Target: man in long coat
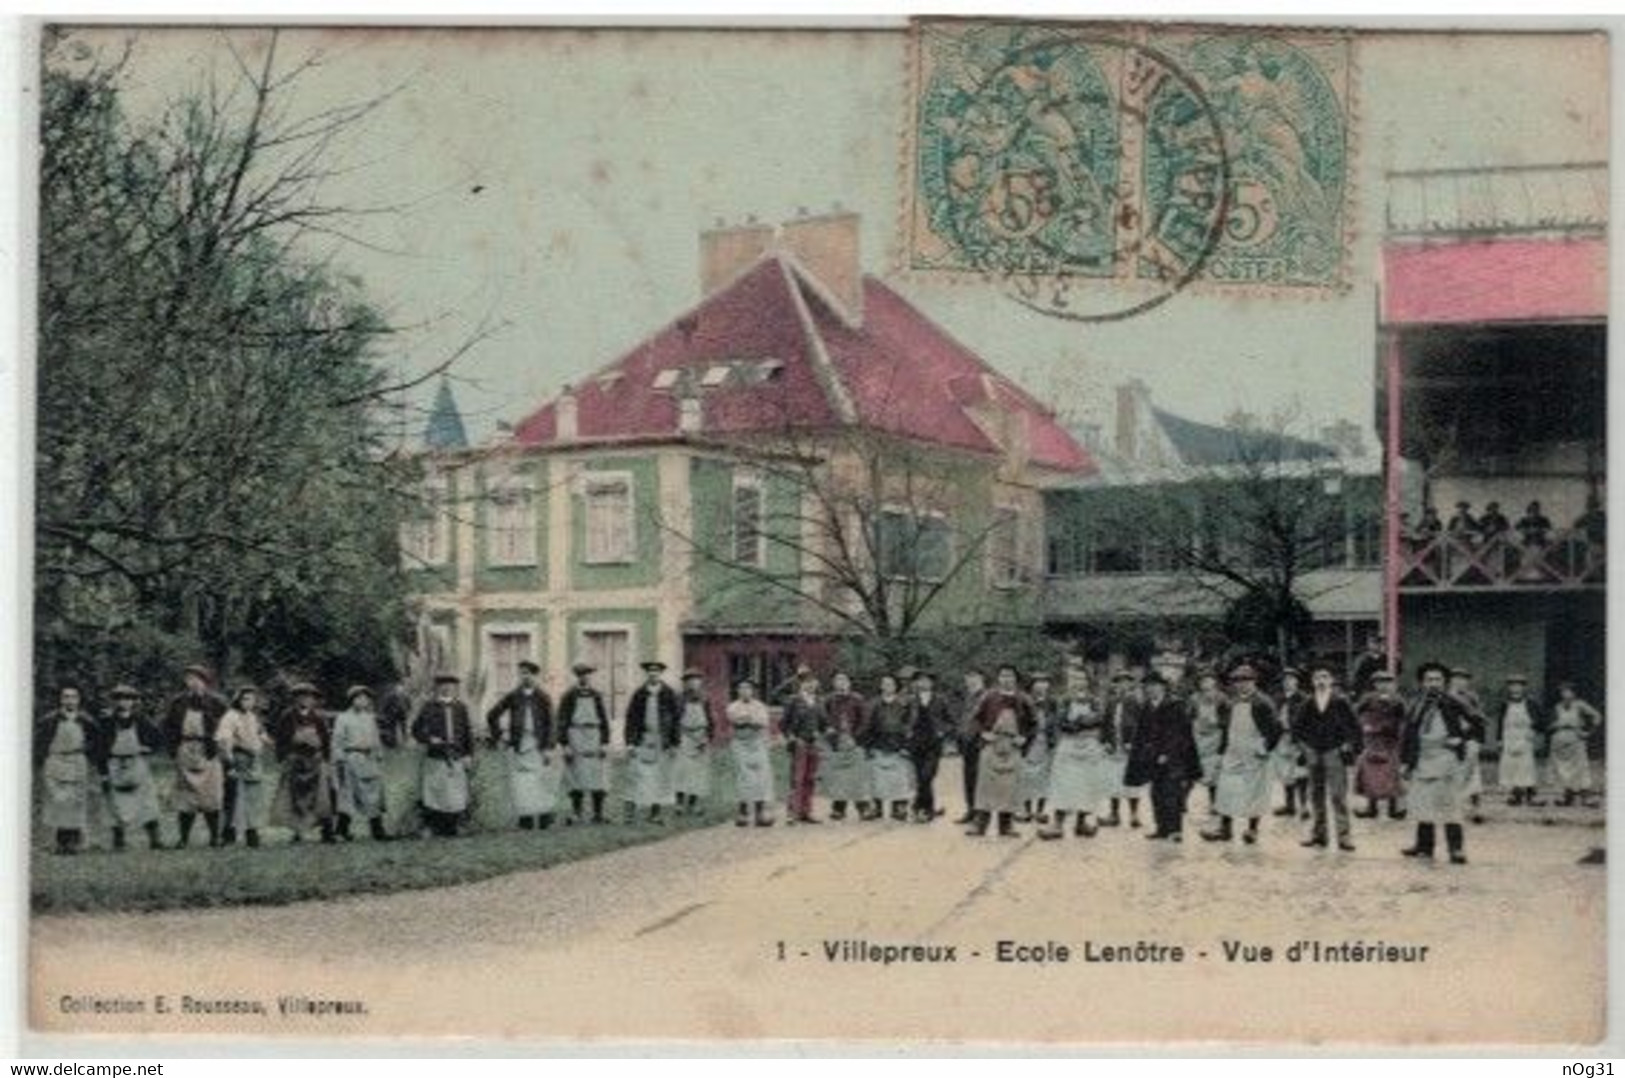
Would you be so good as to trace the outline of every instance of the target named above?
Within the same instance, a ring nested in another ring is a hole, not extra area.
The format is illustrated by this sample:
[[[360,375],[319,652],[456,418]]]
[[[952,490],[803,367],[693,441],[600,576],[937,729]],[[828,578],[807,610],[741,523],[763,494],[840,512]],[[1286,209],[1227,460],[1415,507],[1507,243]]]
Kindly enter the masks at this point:
[[[441,674],[435,678],[435,696],[423,704],[412,725],[412,736],[425,750],[421,774],[421,803],[426,823],[435,835],[455,838],[460,820],[470,807],[469,769],[473,754],[472,726],[467,705],[457,697],[460,678],[451,674]]]
[[[679,740],[682,709],[677,693],[662,677],[668,665],[656,659],[641,664],[647,680],[631,694],[625,717],[625,736],[628,753],[627,786],[624,796],[626,824],[633,823],[639,807],[647,808],[650,822],[662,824],[662,807],[671,800],[671,770]]]
[[[1395,691],[1395,676],[1387,671],[1379,671],[1371,677],[1371,690],[1362,697],[1355,709],[1361,728],[1361,751],[1355,773],[1355,791],[1369,802],[1367,809],[1354,814],[1365,818],[1376,818],[1380,801],[1388,800],[1388,818],[1403,819],[1406,814],[1403,804],[1404,791],[1401,776],[1400,750],[1405,721],[1405,704]]]
[[[912,815],[916,823],[930,823],[941,813],[936,804],[934,784],[941,758],[943,743],[949,732],[951,720],[946,700],[935,690],[933,674],[924,670],[914,672],[910,709],[912,713],[909,752],[914,767],[916,792]]]
[[[191,665],[183,671],[185,686],[183,692],[171,699],[166,710],[163,733],[175,763],[174,804],[178,819],[180,848],[187,846],[198,813],[203,815],[211,847],[221,843],[221,818],[226,796],[223,765],[218,756],[217,727],[227,708],[225,700],[211,689],[211,673],[201,665]]]
[[[610,738],[609,711],[602,693],[590,683],[596,667],[579,661],[571,668],[577,682],[561,696],[558,712],[559,744],[563,748],[572,812],[566,822],[571,825],[582,822],[584,801],[591,794],[592,820],[595,824],[605,824],[604,807],[607,791],[607,750]]]
[[[1347,802],[1348,768],[1353,762],[1359,749],[1361,733],[1353,708],[1343,695],[1335,691],[1333,673],[1328,665],[1318,664],[1311,668],[1312,691],[1296,709],[1292,732],[1307,758],[1309,789],[1314,821],[1312,833],[1302,844],[1307,847],[1325,847],[1328,843],[1328,804],[1335,823],[1339,850],[1353,851]]]
[[[530,659],[519,662],[520,683],[500,698],[485,714],[492,745],[505,745],[508,753],[510,794],[520,829],[547,829],[553,821],[560,780],[556,745],[559,739],[555,726],[551,699],[538,683],[540,666]]]
[[[1189,710],[1185,703],[1168,694],[1166,678],[1159,672],[1153,671],[1144,678],[1145,699],[1137,714],[1137,726],[1123,781],[1128,788],[1149,785],[1155,828],[1146,838],[1182,842],[1182,820],[1190,783],[1201,775],[1201,764],[1196,745]]]
[[[1118,803],[1126,800],[1129,811],[1129,826],[1140,827],[1138,784],[1128,781],[1128,762],[1136,737],[1142,702],[1135,693],[1133,676],[1126,670],[1119,670],[1113,677],[1104,707],[1120,763],[1122,780],[1117,790],[1109,800],[1109,814],[1100,821],[1102,826],[1117,826],[1122,823]]]
[[[112,689],[113,711],[104,718],[101,727],[101,775],[113,823],[112,833],[114,850],[126,849],[127,828],[140,827],[147,833],[149,849],[161,849],[158,790],[150,768],[150,758],[163,750],[163,738],[156,726],[136,712],[138,693],[132,686],[121,684]]]
[[[63,855],[75,854],[82,849],[88,824],[93,777],[101,769],[100,731],[89,715],[81,710],[81,695],[78,687],[66,686],[60,690],[58,708],[36,723],[33,742],[34,763],[40,774],[43,795],[42,822],[54,831],[54,852]]]

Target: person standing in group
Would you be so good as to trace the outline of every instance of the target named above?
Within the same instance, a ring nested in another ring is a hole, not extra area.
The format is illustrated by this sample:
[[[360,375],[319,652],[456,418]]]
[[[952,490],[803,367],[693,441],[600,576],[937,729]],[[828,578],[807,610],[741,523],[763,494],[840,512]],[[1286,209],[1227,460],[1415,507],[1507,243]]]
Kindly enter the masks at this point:
[[[822,822],[812,814],[818,762],[818,746],[827,725],[827,717],[819,696],[819,683],[809,667],[803,666],[798,669],[796,691],[784,708],[782,718],[783,733],[789,743],[791,760],[789,795],[787,799],[787,823],[816,824]]]
[[[1335,824],[1338,848],[1346,853],[1354,850],[1347,804],[1348,768],[1354,762],[1360,746],[1360,727],[1352,706],[1343,695],[1335,691],[1334,675],[1330,666],[1320,662],[1311,668],[1311,693],[1298,707],[1293,718],[1293,735],[1306,755],[1310,798],[1314,822],[1311,835],[1301,843],[1306,847],[1325,847],[1329,843],[1329,814]]]
[[[41,775],[42,801],[41,822],[53,831],[55,854],[72,855],[83,850],[88,826],[93,776],[100,771],[99,729],[88,714],[81,710],[81,692],[76,686],[65,686],[59,691],[57,708],[36,723],[33,741],[34,763]]]
[[[985,675],[981,670],[973,667],[963,674],[964,691],[961,703],[961,719],[957,740],[962,770],[962,786],[965,811],[954,823],[969,824],[976,820],[975,792],[980,754],[986,730],[981,724],[982,704],[987,694]]]
[[[678,746],[672,774],[672,787],[676,803],[675,813],[680,816],[701,814],[700,801],[710,797],[712,773],[711,746],[717,735],[717,723],[711,704],[704,691],[704,675],[699,669],[691,667],[684,671]]]
[[[662,678],[668,665],[658,660],[648,660],[640,664],[646,676],[645,683],[631,694],[625,718],[625,731],[628,759],[627,785],[624,798],[625,823],[633,824],[639,809],[646,809],[650,823],[663,824],[662,811],[664,805],[671,803],[671,772],[680,734],[681,709],[676,692]]]
[[[1143,681],[1145,697],[1137,719],[1137,727],[1123,783],[1131,787],[1149,786],[1155,827],[1146,839],[1181,842],[1183,838],[1183,816],[1191,782],[1200,775],[1201,764],[1194,737],[1194,730],[1187,704],[1169,694],[1164,674],[1154,670]]]
[[[348,708],[336,717],[332,732],[330,757],[333,773],[338,837],[348,841],[351,837],[352,820],[366,819],[371,838],[376,841],[388,841],[390,837],[384,823],[386,807],[383,761],[384,743],[372,690],[365,686],[355,684],[346,691]]]
[[[1284,803],[1273,815],[1289,817],[1296,815],[1304,821],[1310,818],[1307,754],[1294,733],[1297,714],[1307,696],[1301,689],[1302,672],[1294,667],[1287,667],[1281,674],[1281,692],[1275,713],[1284,733],[1272,751],[1269,768],[1284,792]]]
[[[1112,728],[1112,740],[1116,747],[1119,783],[1109,800],[1109,813],[1101,822],[1103,826],[1118,826],[1122,823],[1119,811],[1119,800],[1126,801],[1129,812],[1129,826],[1136,828],[1140,827],[1138,787],[1130,785],[1127,779],[1129,759],[1136,736],[1141,704],[1134,692],[1134,680],[1132,674],[1125,669],[1117,671],[1112,678],[1112,686],[1105,705],[1108,720]]]
[[[334,809],[331,768],[331,729],[328,717],[317,706],[319,694],[315,685],[301,681],[290,688],[296,703],[282,717],[275,734],[277,756],[282,772],[272,815],[274,821],[291,829],[293,842],[302,842],[307,829],[316,825],[322,844],[335,842],[333,819]]]
[[[593,824],[605,824],[604,808],[607,792],[607,767],[606,752],[610,739],[608,708],[603,696],[590,682],[596,667],[579,661],[571,668],[577,682],[563,694],[559,706],[560,744],[563,748],[571,811],[566,823],[573,825],[582,822],[585,801],[590,793]]]
[[[226,820],[226,830],[240,833],[249,849],[261,845],[261,831],[268,820],[271,796],[266,773],[266,759],[274,750],[273,740],[260,713],[260,694],[253,685],[243,685],[232,695],[230,708],[221,719],[216,734],[219,752],[227,771],[228,781],[234,792],[232,816]]]
[[[1216,674],[1210,671],[1204,671],[1198,676],[1196,692],[1190,701],[1193,736],[1200,763],[1200,783],[1206,790],[1206,812],[1210,817],[1213,813],[1220,744],[1222,740],[1222,712],[1225,706],[1225,698]]]
[[[471,720],[466,704],[458,698],[460,678],[448,673],[435,677],[435,695],[420,708],[412,727],[412,738],[425,749],[421,773],[421,805],[430,833],[442,837],[456,837],[461,819],[469,810],[471,797],[469,772],[474,751]]]
[[[1602,716],[1592,705],[1579,698],[1572,683],[1562,682],[1557,687],[1558,699],[1552,710],[1548,743],[1551,781],[1554,787],[1563,791],[1561,805],[1565,807],[1586,803],[1592,792],[1593,780],[1587,748],[1594,731],[1602,725]]]
[[[1242,840],[1250,845],[1257,841],[1259,819],[1269,811],[1270,793],[1268,762],[1284,733],[1284,729],[1268,697],[1257,691],[1257,674],[1249,664],[1242,664],[1230,674],[1233,696],[1224,712],[1215,803],[1220,825],[1201,834],[1208,841],[1230,841],[1233,837],[1235,820],[1244,819],[1248,822]]]
[[[1465,755],[1474,735],[1473,721],[1464,704],[1446,691],[1447,668],[1438,662],[1426,662],[1418,670],[1420,692],[1408,709],[1401,751],[1410,813],[1418,821],[1414,845],[1401,851],[1406,857],[1434,857],[1438,826],[1444,827],[1451,863],[1466,863],[1462,809]]]
[[[534,830],[550,828],[555,816],[561,778],[557,747],[560,737],[555,725],[552,702],[539,683],[540,665],[528,659],[519,662],[519,684],[501,697],[485,715],[492,746],[504,746],[508,760],[508,783],[511,804],[520,829]]]
[[[757,696],[754,682],[745,678],[736,687],[736,699],[725,708],[731,731],[729,749],[735,765],[737,811],[736,826],[745,827],[752,823],[752,811],[756,827],[768,827],[774,823],[767,807],[774,799],[773,774],[769,750],[770,733],[768,708]]]
[[[911,732],[908,750],[914,769],[915,798],[913,806],[915,823],[930,823],[942,813],[936,804],[934,785],[940,762],[943,746],[951,721],[946,701],[935,690],[933,674],[924,670],[914,672],[909,722]]]
[[[211,676],[206,668],[194,664],[183,670],[185,689],[168,704],[163,732],[175,765],[175,776],[172,801],[178,819],[180,848],[187,847],[198,813],[203,815],[211,847],[220,845],[220,818],[224,803],[224,774],[215,738],[220,720],[226,709],[225,701],[210,688]]]
[[[1512,674],[1506,678],[1506,696],[1501,706],[1497,724],[1497,743],[1499,747],[1498,783],[1509,791],[1508,804],[1515,805],[1543,806],[1545,802],[1536,798],[1538,782],[1537,755],[1540,739],[1545,732],[1545,716],[1536,702],[1527,696],[1527,678],[1521,674]]]
[[[997,818],[999,837],[1020,837],[1013,824],[1019,801],[1019,785],[1023,762],[1022,743],[1032,734],[1030,712],[1024,712],[1025,698],[1013,689],[1014,670],[1007,667],[1000,670],[1000,686],[986,695],[981,708],[984,717],[991,711],[977,772],[977,785],[974,797],[976,820],[966,833],[974,838],[985,835],[992,820]]]
[[[830,820],[845,820],[849,802],[859,819],[867,820],[879,815],[879,809],[870,805],[873,794],[866,745],[868,737],[868,705],[861,695],[852,690],[850,676],[843,671],[836,671],[831,678],[831,691],[824,699],[827,727],[821,749],[820,775],[825,795],[831,802]]]
[[[1467,800],[1469,819],[1474,824],[1482,823],[1481,804],[1483,788],[1482,765],[1482,750],[1487,731],[1487,717],[1480,697],[1473,688],[1471,671],[1458,667],[1450,671],[1447,691],[1462,703],[1472,723],[1473,735],[1466,748],[1463,760],[1463,794]]]
[[[1349,683],[1353,697],[1357,700],[1372,690],[1374,678],[1380,673],[1388,673],[1388,663],[1384,641],[1382,635],[1372,635],[1367,637],[1364,649],[1351,666],[1349,677]]]
[[[112,837],[114,850],[125,850],[127,830],[139,826],[147,833],[149,849],[158,850],[161,846],[157,785],[151,773],[149,757],[162,751],[163,737],[154,725],[136,712],[138,691],[127,684],[119,684],[111,692],[113,708],[103,721],[100,737],[102,748],[102,779],[113,824]]]
[[[1051,694],[1051,679],[1048,673],[1036,672],[1031,676],[1029,698],[1033,714],[1033,733],[1023,748],[1023,768],[1021,784],[1022,814],[1018,819],[1024,822],[1034,820],[1047,824],[1046,801],[1059,704]]]
[[[1047,798],[1051,818],[1049,826],[1038,834],[1041,839],[1054,840],[1064,836],[1067,814],[1075,815],[1074,835],[1092,838],[1097,832],[1096,817],[1118,783],[1111,754],[1113,733],[1103,708],[1090,694],[1087,673],[1079,669],[1073,671],[1056,722],[1056,743],[1052,757]]]
[[[1401,740],[1405,722],[1405,704],[1395,690],[1395,676],[1387,671],[1379,671],[1372,676],[1370,690],[1357,702],[1356,713],[1361,729],[1361,752],[1355,769],[1355,791],[1367,800],[1367,808],[1354,814],[1369,819],[1378,816],[1379,801],[1388,800],[1388,818],[1398,820],[1406,817],[1400,759]]]
[[[876,806],[882,813],[889,809],[892,820],[906,821],[915,795],[913,767],[906,753],[912,738],[910,701],[899,692],[899,677],[884,673],[879,680],[879,692],[870,705],[865,747],[868,757]]]

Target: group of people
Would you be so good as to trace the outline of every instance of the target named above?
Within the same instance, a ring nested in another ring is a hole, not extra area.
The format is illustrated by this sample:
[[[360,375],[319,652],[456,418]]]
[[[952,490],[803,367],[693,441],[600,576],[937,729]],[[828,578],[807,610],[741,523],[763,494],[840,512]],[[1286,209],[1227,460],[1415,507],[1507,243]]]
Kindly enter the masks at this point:
[[[1412,525],[1407,514],[1401,516],[1405,534],[1414,549],[1425,546],[1443,534],[1473,545],[1486,545],[1496,540],[1511,541],[1515,532],[1517,542],[1525,547],[1538,548],[1547,546],[1554,529],[1553,523],[1543,510],[1540,501],[1529,501],[1522,516],[1514,524],[1506,517],[1497,501],[1490,501],[1476,514],[1470,501],[1458,501],[1449,520],[1442,519],[1437,509],[1431,505],[1424,507],[1421,518]],[[1599,496],[1592,494],[1587,497],[1585,509],[1573,522],[1572,529],[1600,547],[1606,543],[1606,515]]]
[[[1140,802],[1149,801],[1152,840],[1182,841],[1186,815],[1203,816],[1202,840],[1257,842],[1262,818],[1272,814],[1312,821],[1302,845],[1353,850],[1350,816],[1415,818],[1416,836],[1406,856],[1433,857],[1441,830],[1451,861],[1466,862],[1464,820],[1481,820],[1482,749],[1493,730],[1509,804],[1541,805],[1538,760],[1546,756],[1564,806],[1587,800],[1593,792],[1588,747],[1602,717],[1566,684],[1549,710],[1527,695],[1527,679],[1514,674],[1493,714],[1473,691],[1469,671],[1424,663],[1414,695],[1403,697],[1380,655],[1363,656],[1350,679],[1361,693],[1346,695],[1329,663],[1281,672],[1278,692],[1267,694],[1253,665],[1198,673],[1187,690],[1183,670],[1117,671],[1099,693],[1080,667],[1060,679],[1001,665],[990,686],[983,671],[970,669],[953,698],[939,690],[932,672],[911,667],[878,676],[875,694],[859,694],[846,672],[834,672],[827,689],[805,665],[779,693],[779,731],[788,749],[787,824],[816,824],[815,797],[828,801],[828,818],[932,823],[943,815],[935,788],[940,761],[951,745],[961,758],[967,835],[1019,835],[1017,824],[1037,822],[1042,840],[1095,836],[1102,827],[1141,827]],[[160,796],[148,757],[171,756],[179,847],[189,845],[200,816],[210,845],[258,844],[268,821],[328,843],[349,839],[362,820],[375,840],[386,840],[384,750],[392,738],[367,686],[351,687],[344,711],[330,716],[309,682],[291,686],[292,705],[270,722],[253,685],[217,695],[207,670],[193,665],[156,722],[138,714],[139,692],[124,684],[111,691],[112,711],[98,720],[85,711],[77,688],[62,688],[58,708],[35,731],[44,821],[62,854],[82,849],[93,789],[100,784],[118,850],[138,828],[160,849]],[[734,769],[737,826],[774,824],[773,711],[751,680],[738,682],[721,727],[699,670],[685,670],[679,688],[666,682],[666,664],[650,659],[624,711],[626,762],[618,785],[625,822],[697,814],[711,800],[714,752],[725,749]],[[515,684],[484,715],[488,745],[505,757],[509,802],[521,830],[546,830],[562,815],[566,824],[609,822],[611,708],[584,662],[556,704],[539,683],[540,665],[525,661]],[[422,747],[417,805],[431,834],[454,835],[469,814],[476,731],[457,676],[444,674],[410,723],[410,738]],[[1349,812],[1350,786],[1366,808]]]

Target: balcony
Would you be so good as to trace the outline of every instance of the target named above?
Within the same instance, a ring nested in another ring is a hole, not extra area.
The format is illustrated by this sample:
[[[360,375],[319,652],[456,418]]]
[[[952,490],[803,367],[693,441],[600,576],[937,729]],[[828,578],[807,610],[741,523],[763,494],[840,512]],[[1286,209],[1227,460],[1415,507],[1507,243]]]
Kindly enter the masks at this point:
[[[1401,557],[1399,586],[1404,592],[1602,589],[1606,583],[1606,545],[1577,530],[1554,532],[1545,545],[1527,545],[1504,534],[1485,539],[1470,536],[1443,534],[1424,540],[1405,540]]]

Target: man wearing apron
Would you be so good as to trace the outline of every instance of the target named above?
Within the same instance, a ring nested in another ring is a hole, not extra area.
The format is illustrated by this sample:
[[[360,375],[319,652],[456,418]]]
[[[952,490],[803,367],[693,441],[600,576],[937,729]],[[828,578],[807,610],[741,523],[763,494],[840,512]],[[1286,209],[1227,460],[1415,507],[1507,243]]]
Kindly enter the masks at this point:
[[[999,837],[1020,837],[1014,825],[1023,760],[1021,745],[1031,734],[1031,718],[1023,722],[1021,705],[1026,703],[1025,697],[1010,691],[994,690],[985,698],[982,709],[984,715],[991,712],[993,717],[984,736],[984,744],[978,766],[975,796],[976,821],[965,833],[973,838],[986,835],[991,820],[997,818]]]
[[[886,673],[880,677],[880,693],[870,702],[867,736],[864,746],[867,751],[876,805],[882,813],[889,808],[891,819],[906,821],[915,795],[913,768],[907,754],[912,732],[909,725],[911,717],[910,701],[899,692],[899,677]]]
[[[929,672],[921,670],[914,673],[911,707],[911,740],[909,750],[915,773],[914,819],[916,823],[931,823],[942,811],[936,807],[934,784],[941,758],[943,742],[949,731],[950,719],[946,701],[935,692],[933,676]]]
[[[702,672],[694,667],[684,671],[677,754],[673,769],[672,784],[678,815],[700,815],[700,800],[710,796],[712,763],[710,747],[717,734],[715,716],[709,700],[704,693]]]
[[[553,824],[562,776],[557,747],[559,739],[550,698],[538,683],[539,665],[529,659],[519,662],[520,684],[500,699],[486,714],[491,744],[507,746],[510,798],[521,830],[545,830]]]
[[[1401,851],[1407,857],[1433,858],[1435,850],[1437,826],[1443,825],[1452,864],[1466,863],[1462,810],[1465,755],[1475,732],[1473,721],[1463,704],[1446,691],[1447,668],[1437,662],[1426,662],[1418,670],[1421,692],[1409,708],[1401,753],[1411,815],[1418,821],[1414,845]]]
[[[751,811],[754,807],[754,822],[757,827],[771,827],[773,820],[766,807],[774,798],[773,775],[769,751],[769,714],[766,706],[756,695],[754,683],[747,679],[740,682],[737,688],[737,699],[728,705],[726,713],[731,728],[730,747],[736,770],[736,799],[738,807],[735,825],[743,828],[751,823]]]
[[[227,829],[241,832],[248,847],[257,849],[261,840],[260,831],[267,819],[269,795],[264,759],[272,745],[259,713],[259,694],[253,686],[241,686],[232,697],[231,707],[221,719],[216,735],[221,757],[227,770],[228,787],[235,790],[231,814],[226,820]]]
[[[302,842],[306,831],[313,825],[317,827],[323,844],[334,843],[332,774],[329,761],[331,757],[331,724],[328,716],[317,705],[320,693],[313,684],[301,682],[291,686],[296,705],[285,713],[277,728],[277,753],[281,774],[273,812],[273,821],[291,829],[294,843]]]
[[[77,854],[82,848],[88,823],[92,770],[100,768],[98,729],[81,710],[79,689],[69,686],[60,691],[58,709],[36,724],[34,742],[35,763],[41,774],[42,800],[41,821],[54,831],[54,853],[61,855]]]
[[[1307,756],[1294,732],[1299,710],[1307,698],[1301,687],[1302,672],[1294,667],[1287,667],[1281,673],[1281,690],[1276,714],[1284,732],[1273,751],[1270,760],[1270,772],[1283,788],[1284,804],[1274,811],[1274,815],[1288,817],[1296,815],[1305,820],[1311,817],[1309,802]]]
[[[1543,806],[1545,802],[1536,798],[1538,778],[1536,761],[1538,742],[1545,731],[1544,715],[1536,702],[1527,697],[1527,678],[1521,674],[1513,674],[1506,678],[1506,697],[1502,705],[1497,728],[1497,741],[1500,752],[1498,774],[1499,785],[1509,790],[1509,805]]]
[[[139,694],[133,687],[121,683],[112,690],[113,710],[102,723],[101,743],[103,747],[102,778],[113,823],[112,833],[114,850],[124,850],[129,827],[140,827],[147,833],[149,849],[161,849],[158,791],[151,772],[148,757],[162,750],[162,736],[153,724],[136,714],[135,707]]]
[[[647,680],[631,696],[627,707],[625,729],[628,754],[628,785],[624,799],[626,824],[634,823],[638,808],[647,809],[649,822],[663,825],[662,808],[672,800],[671,772],[680,736],[681,707],[675,692],[662,678],[667,665],[657,660],[648,660],[641,664]]]
[[[164,732],[175,766],[173,804],[178,816],[179,834],[178,848],[186,848],[198,813],[203,814],[210,847],[221,844],[220,824],[225,798],[224,770],[218,755],[216,736],[219,722],[226,709],[225,701],[210,689],[211,675],[206,668],[194,664],[184,669],[185,691],[171,700],[167,709]]]
[[[1023,748],[1023,767],[1021,783],[1022,813],[1017,819],[1024,822],[1036,819],[1043,824],[1049,822],[1045,809],[1058,709],[1058,705],[1051,695],[1051,679],[1047,673],[1040,672],[1032,675],[1030,682],[1030,697],[1034,722],[1033,733]]]
[[[372,840],[388,842],[389,836],[384,825],[385,793],[383,762],[383,737],[371,689],[357,684],[347,690],[348,708],[336,717],[332,731],[331,762],[333,767],[338,836],[346,841],[350,840],[352,819],[366,819]]]
[[[1201,768],[1200,783],[1206,788],[1207,812],[1212,815],[1219,758],[1219,747],[1222,740],[1221,714],[1224,704],[1224,696],[1218,685],[1217,675],[1208,670],[1198,676],[1196,693],[1191,701],[1193,733]]]
[[[1052,823],[1038,835],[1041,839],[1054,840],[1064,836],[1068,812],[1076,815],[1074,834],[1079,837],[1093,837],[1097,832],[1096,818],[1105,802],[1116,788],[1118,780],[1111,758],[1111,732],[1104,710],[1090,692],[1086,674],[1080,669],[1073,672],[1063,707],[1056,724],[1056,743],[1051,764],[1047,800]]]
[[[820,750],[821,759],[818,774],[824,794],[831,804],[830,820],[845,820],[849,803],[861,821],[880,815],[878,808],[871,810],[872,787],[865,743],[868,737],[868,704],[860,694],[853,691],[850,676],[842,670],[832,675],[831,692],[825,697],[825,710],[828,724]]]
[[[1573,684],[1566,682],[1558,684],[1558,700],[1553,709],[1549,740],[1550,780],[1555,787],[1563,791],[1561,806],[1584,805],[1591,792],[1592,779],[1588,748],[1594,730],[1602,725],[1602,717],[1593,706],[1578,697]]]
[[[578,682],[563,694],[559,707],[560,745],[563,749],[572,811],[566,822],[571,825],[582,822],[584,801],[590,792],[592,808],[592,821],[596,824],[605,824],[604,809],[607,787],[606,752],[610,737],[607,706],[600,692],[590,684],[595,667],[582,661],[571,668]]]
[[[1405,722],[1405,704],[1395,690],[1395,676],[1387,671],[1378,671],[1370,677],[1371,690],[1361,699],[1356,709],[1361,728],[1362,750],[1356,766],[1355,791],[1367,799],[1368,809],[1354,813],[1367,819],[1377,817],[1379,800],[1387,799],[1389,819],[1404,819],[1408,813],[1403,804],[1404,791],[1401,776],[1400,751]]]
[[[1462,704],[1473,725],[1474,733],[1467,746],[1463,760],[1463,793],[1469,807],[1469,820],[1478,825],[1484,820],[1480,810],[1483,784],[1481,755],[1484,741],[1487,734],[1487,720],[1482,702],[1472,685],[1472,674],[1468,669],[1458,667],[1450,671],[1447,691]]]
[[[421,803],[426,823],[433,834],[443,837],[456,837],[460,821],[470,808],[469,769],[473,754],[472,727],[467,707],[457,696],[460,679],[453,674],[440,674],[435,679],[435,697],[423,704],[412,726],[413,739],[425,748],[421,774]]]
[[[1285,732],[1269,699],[1257,690],[1255,670],[1244,663],[1233,671],[1230,678],[1234,694],[1223,715],[1220,757],[1215,796],[1215,810],[1219,817],[1219,827],[1201,832],[1202,838],[1209,841],[1230,841],[1233,837],[1233,822],[1244,818],[1248,824],[1242,836],[1244,842],[1252,844],[1257,841],[1259,819],[1269,811],[1270,793],[1269,759]]]

